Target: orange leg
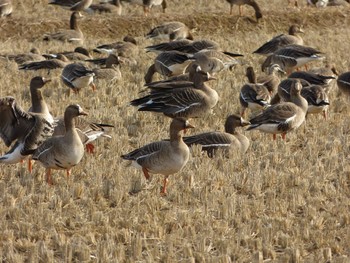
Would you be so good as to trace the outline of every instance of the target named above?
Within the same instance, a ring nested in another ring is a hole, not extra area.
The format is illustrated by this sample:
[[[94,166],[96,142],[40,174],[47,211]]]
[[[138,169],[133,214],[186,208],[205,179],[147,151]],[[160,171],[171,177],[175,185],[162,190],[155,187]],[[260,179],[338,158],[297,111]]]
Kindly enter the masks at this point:
[[[71,174],[71,170],[69,169],[66,170],[67,180],[68,180]]]
[[[168,181],[168,179],[169,178],[165,177],[163,183],[163,187],[160,194],[162,195],[166,195],[167,193],[166,189]]]
[[[276,140],[277,138],[276,134],[273,134],[273,140]]]
[[[281,135],[283,140],[286,140],[286,133],[282,133],[282,135]]]
[[[51,175],[51,170],[52,169],[48,168],[46,170],[46,181],[51,187],[53,184],[53,183]]]
[[[242,17],[243,15],[243,5],[239,5],[239,16]]]
[[[144,168],[143,166],[142,170],[146,179],[149,180],[150,178],[150,176],[148,172],[147,168]]]
[[[31,174],[32,172],[32,160],[30,157],[28,160],[28,169]]]
[[[327,111],[325,109],[323,112],[323,116],[326,121],[327,119]]]
[[[87,143],[85,147],[86,147],[86,152],[92,154],[94,153],[94,148],[95,148],[93,144],[91,143]]]
[[[232,15],[233,7],[233,5],[230,5],[230,15]]]
[[[243,108],[241,111],[240,116],[243,118],[245,118],[245,112],[246,108]]]
[[[308,67],[306,63],[304,66],[304,67],[306,71],[308,71]]]

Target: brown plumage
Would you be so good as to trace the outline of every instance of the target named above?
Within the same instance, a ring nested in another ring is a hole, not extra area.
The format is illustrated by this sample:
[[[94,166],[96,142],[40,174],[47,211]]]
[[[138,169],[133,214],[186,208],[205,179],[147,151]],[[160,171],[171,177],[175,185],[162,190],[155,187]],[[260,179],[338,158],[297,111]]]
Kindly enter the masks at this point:
[[[258,4],[255,0],[226,0],[230,5],[230,15],[232,15],[233,11],[233,7],[234,5],[238,5],[239,7],[239,15],[242,16],[243,16],[243,5],[248,5],[254,8],[255,14],[256,19],[258,20],[262,18],[262,12]]]

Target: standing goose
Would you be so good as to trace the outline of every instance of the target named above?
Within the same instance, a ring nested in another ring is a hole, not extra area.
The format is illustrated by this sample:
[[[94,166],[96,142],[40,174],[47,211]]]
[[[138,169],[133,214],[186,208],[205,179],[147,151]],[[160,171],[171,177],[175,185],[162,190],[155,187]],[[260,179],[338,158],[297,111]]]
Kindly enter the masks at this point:
[[[166,0],[143,0],[143,7],[145,16],[147,16],[150,12],[150,11],[153,6],[157,6],[161,5],[162,7],[163,12],[164,14],[167,7],[167,3]]]
[[[147,39],[159,39],[169,41],[177,40],[182,39],[188,39],[193,40],[193,37],[191,33],[189,28],[184,24],[182,22],[174,21],[172,22],[166,22],[152,29],[151,30],[146,36]]]
[[[14,98],[8,96],[0,99],[0,136],[7,147],[12,146],[10,150],[4,155],[0,157],[0,163],[13,164],[20,162],[35,151],[47,138],[51,136],[53,132],[53,125],[45,119],[41,114],[31,113],[27,113],[19,106],[17,104]]]
[[[91,5],[92,1],[93,0],[52,0],[49,4],[60,6],[71,11],[83,11],[89,7]]]
[[[88,13],[114,13],[120,16],[122,12],[122,6],[120,2],[120,0],[113,0],[110,2],[101,2],[98,4],[91,4],[87,10]]]
[[[135,38],[130,36],[125,36],[122,41],[118,41],[113,43],[100,45],[94,49],[94,52],[111,54],[114,53],[119,55],[117,56],[130,57],[134,57],[137,53],[138,48],[137,46],[137,42]]]
[[[259,115],[255,117],[250,120],[251,125],[249,126],[247,130],[251,130],[255,129],[267,133],[272,133],[275,140],[276,138],[276,134],[282,134],[282,138],[285,139],[286,133],[296,129],[304,122],[308,107],[307,101],[302,97],[300,93],[302,88],[300,81],[296,81],[291,88],[291,102],[284,102],[277,104],[273,105],[269,107]]]
[[[250,123],[246,121],[241,117],[236,115],[229,115],[226,120],[225,125],[225,132],[208,132],[186,137],[183,138],[184,142],[190,147],[198,144],[202,146],[202,151],[206,151],[209,157],[213,157],[218,149],[223,149],[228,150],[232,153],[236,153],[238,152],[245,153],[249,146],[249,141],[247,137],[240,133],[235,129],[238,127],[243,127],[249,125]]]
[[[46,41],[56,40],[57,41],[66,42],[70,42],[75,44],[82,45],[84,38],[83,34],[78,25],[77,19],[81,17],[81,15],[77,12],[73,12],[70,19],[70,30],[62,30],[56,33],[46,34],[43,39]]]
[[[296,25],[291,25],[289,29],[289,35],[283,34],[276,36],[264,44],[252,53],[263,55],[270,55],[275,52],[279,49],[288,45],[304,45],[303,40],[299,35],[299,33],[303,33],[304,32],[301,27],[302,26]]]
[[[340,91],[344,94],[348,96],[350,95],[350,71],[348,72],[346,72],[340,75],[339,76],[337,80],[337,85]]]
[[[268,90],[270,93],[270,95],[272,95],[276,94],[278,86],[281,83],[280,78],[278,75],[278,73],[286,74],[286,72],[282,70],[280,66],[277,64],[273,64],[269,67],[268,72],[268,74],[264,76],[261,76],[257,77],[257,83],[264,85]]]
[[[32,157],[32,159],[40,162],[46,169],[46,180],[48,184],[52,185],[51,169],[63,169],[67,171],[67,176],[69,176],[71,168],[76,165],[80,162],[84,154],[84,146],[75,127],[74,118],[75,118],[81,115],[88,115],[83,110],[78,104],[74,104],[67,107],[64,114],[64,119],[66,130],[65,134],[62,136],[58,136],[52,137],[48,139],[37,148]]]
[[[142,170],[146,179],[150,179],[149,173],[160,174],[164,175],[164,182],[161,194],[166,194],[166,188],[169,175],[179,172],[184,167],[188,161],[190,154],[189,148],[184,142],[182,138],[181,131],[190,128],[195,128],[184,119],[173,119],[170,126],[170,140],[157,141],[146,145],[127,154],[120,156],[125,160],[131,160],[134,166]]]
[[[13,8],[12,1],[10,0],[0,0],[0,17],[10,16],[12,14]]]
[[[233,7],[234,5],[238,5],[239,7],[239,15],[242,16],[243,16],[243,5],[248,5],[254,8],[255,12],[255,16],[257,20],[258,20],[262,18],[262,14],[261,10],[259,6],[255,0],[226,0],[230,5],[230,15],[232,15],[233,11]]]
[[[253,67],[248,67],[246,71],[246,75],[248,79],[249,83],[244,84],[240,91],[240,95],[239,98],[242,108],[241,112],[241,116],[244,117],[246,108],[248,108],[254,111],[258,110],[262,110],[264,108],[269,106],[271,98],[269,90],[263,85],[256,82],[256,76]]]
[[[210,74],[203,71],[197,65],[196,71],[193,77],[193,81],[175,82],[176,87],[173,87],[173,83],[168,84],[168,86],[149,87],[150,91],[148,95],[131,101],[131,106],[138,106],[138,111],[145,111],[160,112],[169,117],[174,118],[181,117],[186,118],[199,117],[209,112],[217,103],[218,99],[218,95],[216,91],[204,83],[214,79]]]
[[[271,55],[268,56],[262,65],[262,70],[264,70],[273,64],[279,64],[283,70],[285,70],[289,74],[295,69],[307,64],[308,62],[325,59],[319,54],[323,53],[313,48],[300,45],[289,45],[285,47],[278,50]]]
[[[193,60],[192,55],[175,51],[168,51],[159,54],[155,59],[153,64],[149,67],[146,73],[144,78],[146,83],[152,82],[153,76],[156,71],[163,76],[168,77],[183,74],[186,68],[191,62]]]
[[[95,74],[92,70],[88,69],[87,67],[80,63],[73,63],[66,66],[65,66],[61,74],[61,78],[64,84],[73,90],[74,93],[78,93],[81,89],[87,87],[87,86],[91,86],[94,91],[96,88],[94,83],[93,82]]]

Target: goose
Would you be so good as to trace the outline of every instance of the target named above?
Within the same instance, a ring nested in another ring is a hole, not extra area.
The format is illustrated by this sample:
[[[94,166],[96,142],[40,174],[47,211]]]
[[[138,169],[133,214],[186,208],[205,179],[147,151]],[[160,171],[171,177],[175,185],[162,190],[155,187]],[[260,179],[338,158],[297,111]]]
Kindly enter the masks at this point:
[[[310,84],[322,86],[327,93],[330,91],[331,82],[336,78],[333,76],[327,76],[319,74],[314,73],[309,71],[297,71],[292,73],[287,77],[290,78],[296,78],[303,79],[310,83]]]
[[[138,50],[137,43],[136,39],[133,37],[127,35],[127,36],[124,37],[122,41],[118,41],[113,43],[100,45],[93,50],[94,52],[111,54],[113,53],[118,55],[119,56],[128,57],[132,57],[136,56]]]
[[[81,89],[87,87],[87,86],[91,86],[93,90],[93,92],[96,88],[95,84],[93,82],[95,74],[93,71],[89,69],[84,65],[80,63],[71,63],[64,67],[62,72],[61,74],[61,78],[64,84],[73,90],[74,93],[78,93]]]
[[[278,84],[277,92],[271,101],[271,104],[276,104],[280,102],[289,102],[291,101],[290,94],[291,87],[295,85],[299,81],[302,86],[302,88],[310,86],[311,84],[307,81],[303,79],[298,79],[288,78],[280,82],[279,86]]]
[[[176,21],[171,21],[173,22],[166,22],[150,30],[150,32],[146,35],[146,39],[158,39],[162,40],[171,41],[182,39],[188,39],[193,40],[193,37],[190,31],[190,30],[184,23]]]
[[[106,61],[106,67],[104,68],[99,68],[93,69],[94,75],[95,73],[95,78],[97,81],[102,80],[109,81],[113,81],[121,79],[121,73],[119,67],[119,60],[117,55],[111,54],[110,54]]]
[[[169,117],[174,118],[178,117],[189,118],[198,117],[203,115],[210,111],[217,103],[218,99],[218,95],[216,91],[204,83],[210,80],[214,80],[215,78],[210,76],[210,74],[201,70],[199,66],[197,66],[196,71],[193,77],[193,82],[189,81],[181,82],[175,82],[175,88],[173,83],[168,84],[166,87],[148,87],[150,91],[148,95],[134,100],[129,103],[133,106],[138,106],[138,111],[147,111],[160,112]]]
[[[85,119],[81,118],[75,118],[75,126],[82,141],[85,146],[87,153],[94,153],[95,146],[91,143],[101,137],[112,138],[111,136],[107,134],[109,128],[113,128],[114,126],[110,124],[91,122]],[[64,117],[55,120],[54,125],[54,131],[52,136],[62,136],[65,134],[66,130],[65,124]]]
[[[8,148],[12,145],[10,150],[2,156],[0,158],[0,163],[9,164],[14,164],[20,162],[35,151],[46,139],[52,135],[53,131],[53,125],[49,122],[40,114],[25,112],[17,103],[14,97],[9,96],[0,98],[0,136]]]
[[[226,0],[230,5],[230,15],[232,15],[233,11],[233,7],[234,5],[238,5],[239,7],[239,15],[242,16],[243,16],[243,5],[248,5],[254,8],[255,12],[255,16],[257,20],[258,20],[262,18],[262,14],[261,10],[259,6],[255,0]]]
[[[195,128],[187,120],[175,118],[172,121],[170,125],[170,140],[166,140],[153,142],[124,155],[120,155],[122,159],[132,161],[133,165],[142,170],[145,177],[148,181],[150,177],[149,173],[164,175],[164,181],[161,193],[164,196],[167,192],[167,188],[166,190],[169,175],[179,172],[186,164],[189,160],[190,152],[188,147],[184,142],[182,138],[181,131],[190,128]]]
[[[0,0],[0,17],[10,16],[12,14],[13,8],[12,1],[10,0]]]
[[[150,12],[150,11],[153,6],[157,6],[161,5],[163,13],[165,13],[166,7],[167,9],[167,4],[166,0],[143,0],[143,7],[145,16],[147,16]]]
[[[48,4],[55,5],[56,5],[68,10],[73,11],[82,11],[86,9],[92,4],[92,0],[53,0]]]
[[[283,70],[284,70],[289,74],[294,70],[292,69],[298,68],[302,66],[307,64],[308,62],[320,60],[324,59],[326,57],[321,56],[321,52],[313,48],[300,45],[289,45],[285,47],[278,50],[274,53],[266,58],[262,65],[262,70],[263,70],[273,64],[279,64]]]
[[[57,53],[44,54],[43,56],[49,59],[56,58],[59,54],[64,56],[70,61],[77,61],[77,60],[81,61],[91,59],[91,57],[88,50],[86,48],[82,47],[77,47],[73,50],[75,51],[68,51]]]
[[[19,70],[36,70],[45,69],[50,70],[60,68],[64,68],[69,62],[69,60],[64,55],[60,54],[58,54],[56,58],[41,61],[29,62],[22,64],[19,66]]]
[[[259,130],[266,133],[272,133],[275,141],[276,138],[276,134],[282,134],[282,139],[285,139],[287,133],[298,128],[305,120],[306,112],[307,114],[308,104],[305,98],[302,97],[300,93],[302,88],[300,81],[295,81],[290,91],[291,98],[291,102],[284,102],[270,106],[260,114],[250,120],[251,125],[249,126],[247,130]]]
[[[275,52],[279,49],[286,46],[291,45],[304,45],[303,40],[300,36],[299,33],[304,33],[304,32],[301,27],[302,26],[296,25],[291,25],[288,32],[288,35],[284,34],[279,34],[281,35],[276,36],[264,44],[256,50],[253,53],[266,56],[270,55]]]
[[[346,95],[350,95],[350,72],[345,72],[338,76],[337,81],[337,85],[340,91]]]
[[[48,41],[56,40],[57,41],[64,42],[68,42],[80,45],[84,42],[84,38],[83,34],[78,25],[77,21],[81,16],[79,12],[73,12],[70,19],[70,30],[62,30],[58,32],[49,34],[45,34],[43,40]]]
[[[225,132],[208,132],[185,137],[183,139],[186,144],[190,147],[198,144],[202,146],[202,150],[207,152],[208,157],[213,157],[218,149],[228,150],[232,153],[236,153],[238,152],[245,153],[250,145],[248,138],[236,130],[237,127],[243,127],[251,124],[238,115],[233,114],[228,116],[225,123]]]
[[[144,78],[146,83],[152,82],[153,76],[156,72],[166,77],[183,74],[186,68],[191,62],[193,60],[192,55],[175,51],[168,51],[159,54],[155,59],[153,64],[149,67],[146,73]]]
[[[17,54],[9,55],[1,55],[1,57],[7,59],[11,61],[15,61],[18,65],[23,64],[27,62],[42,61],[46,60],[46,58],[42,55],[40,53],[39,49],[35,47],[29,50],[31,51],[28,53]]]
[[[253,68],[249,66],[246,70],[246,75],[249,81],[250,82],[245,84],[241,87],[239,98],[242,109],[241,112],[241,116],[244,117],[246,108],[248,108],[254,111],[263,109],[269,106],[271,98],[269,90],[263,85],[256,82],[256,76]]]
[[[62,169],[66,170],[68,177],[71,172],[71,168],[77,165],[81,160],[84,154],[84,146],[82,141],[75,127],[74,118],[75,118],[81,115],[88,115],[83,110],[78,104],[72,104],[67,107],[64,114],[64,119],[66,130],[65,134],[62,136],[55,136],[48,139],[43,142],[35,151],[32,156],[32,159],[40,162],[46,169],[46,180],[49,185],[52,185],[53,183],[51,175],[51,169]]]
[[[211,74],[214,74],[223,70],[229,69],[232,70],[232,68],[236,65],[241,63],[234,57],[242,56],[244,55],[230,53],[226,52],[225,53],[220,51],[214,50],[201,50],[193,55],[193,57],[194,61],[192,63],[199,65],[202,69],[202,70]]]
[[[122,12],[122,6],[120,2],[120,0],[113,0],[110,2],[101,2],[98,4],[92,4],[85,10],[89,13],[114,13],[120,16]]]
[[[177,51],[185,53],[193,54],[198,52],[202,50],[219,50],[221,49],[218,43],[206,39],[193,41],[188,39],[179,39],[181,40],[176,40],[169,42],[165,42],[155,45],[148,46],[145,48],[146,52],[163,53],[161,52],[168,51]]]
[[[308,104],[307,114],[316,114],[321,113],[326,121],[327,117],[327,113],[329,105],[330,105],[328,96],[324,88],[318,85],[309,85],[311,86],[303,87],[301,91],[301,96],[305,98],[307,100]]]
[[[278,77],[278,73],[285,74],[286,74],[286,72],[282,70],[280,66],[277,64],[273,64],[268,68],[268,72],[267,75],[262,75],[257,77],[257,83],[264,85],[268,90],[270,93],[270,95],[272,95],[276,94],[278,86],[279,85],[281,81],[279,75]]]

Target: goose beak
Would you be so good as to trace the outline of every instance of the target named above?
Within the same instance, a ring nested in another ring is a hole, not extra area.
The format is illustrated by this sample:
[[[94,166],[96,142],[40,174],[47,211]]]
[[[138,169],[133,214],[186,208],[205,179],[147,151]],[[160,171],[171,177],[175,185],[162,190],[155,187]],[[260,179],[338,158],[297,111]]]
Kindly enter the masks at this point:
[[[45,84],[52,81],[53,80],[49,79],[43,78],[43,80],[44,84]]]
[[[209,80],[217,80],[217,78],[213,76],[210,75],[208,79]]]
[[[88,113],[84,111],[79,112],[79,115],[83,115],[84,116],[88,115]]]
[[[251,124],[250,122],[245,120],[242,118],[241,119],[241,125],[242,127],[247,126]]]

